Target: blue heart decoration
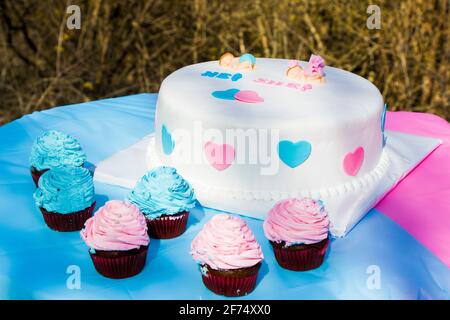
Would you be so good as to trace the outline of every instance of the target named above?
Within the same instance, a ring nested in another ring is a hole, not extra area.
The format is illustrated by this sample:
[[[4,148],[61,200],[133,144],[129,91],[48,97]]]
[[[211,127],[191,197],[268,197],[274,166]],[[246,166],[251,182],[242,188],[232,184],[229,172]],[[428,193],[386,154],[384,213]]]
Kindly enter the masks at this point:
[[[212,92],[212,96],[218,99],[229,100],[235,100],[234,95],[240,91],[241,90],[233,88],[223,91],[216,91]]]
[[[283,140],[278,143],[278,151],[279,157],[283,163],[292,168],[294,168],[300,165],[306,161],[309,157],[311,153],[312,149],[311,144],[306,141],[302,141],[294,142],[287,140]]]
[[[165,125],[163,123],[161,131],[162,147],[163,151],[166,155],[170,155],[173,151],[175,146],[175,142],[172,138],[172,136],[171,134]]]
[[[382,134],[383,146],[384,146],[386,142],[386,138],[384,133],[385,131],[385,121],[387,108],[387,104],[384,104],[384,105],[381,117],[381,130]]]

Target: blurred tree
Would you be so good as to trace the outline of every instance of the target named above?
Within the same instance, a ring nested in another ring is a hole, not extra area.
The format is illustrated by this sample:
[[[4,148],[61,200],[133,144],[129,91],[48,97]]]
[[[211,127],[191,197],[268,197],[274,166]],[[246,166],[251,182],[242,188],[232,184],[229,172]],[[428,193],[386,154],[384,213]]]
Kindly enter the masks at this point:
[[[385,97],[391,110],[406,110],[432,112],[450,119],[450,87],[449,0],[377,1],[381,9],[381,30],[369,30],[366,25],[368,4],[359,0],[338,1],[334,0],[237,0],[217,1],[195,0],[122,0],[47,1],[3,0],[0,4],[0,123],[5,123],[24,114],[58,105],[141,92],[157,92],[161,81],[171,72],[185,65],[206,60],[215,60],[226,50],[236,53],[251,52],[257,56],[305,59],[313,52],[322,55],[329,65],[352,71],[374,82]],[[79,5],[82,13],[81,30],[69,30],[66,26],[66,8],[71,4]]]

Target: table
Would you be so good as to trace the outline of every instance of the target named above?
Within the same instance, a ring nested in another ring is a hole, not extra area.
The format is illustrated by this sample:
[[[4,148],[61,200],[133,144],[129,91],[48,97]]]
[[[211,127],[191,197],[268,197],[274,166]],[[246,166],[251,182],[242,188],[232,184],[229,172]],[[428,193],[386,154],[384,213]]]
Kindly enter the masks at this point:
[[[192,211],[187,230],[181,237],[170,240],[151,240],[147,264],[143,271],[133,278],[118,280],[104,278],[95,271],[84,243],[77,232],[65,233],[54,232],[46,226],[39,211],[35,208],[32,195],[35,189],[29,173],[29,154],[33,140],[45,130],[54,129],[69,133],[78,139],[87,153],[89,162],[95,164],[148,135],[153,129],[156,94],[140,94],[66,106],[33,113],[0,128],[0,299],[223,299],[204,288],[197,266],[189,254],[190,243],[201,228],[217,211],[198,206]],[[450,299],[450,171],[450,124],[436,115],[389,111],[386,123],[387,129],[441,138],[443,143],[371,211],[346,237],[332,240],[324,264],[316,270],[301,273],[284,270],[277,265],[268,241],[264,238],[261,221],[244,217],[262,247],[265,257],[255,292],[240,299]],[[124,199],[128,190],[96,182],[97,206],[110,199]]]

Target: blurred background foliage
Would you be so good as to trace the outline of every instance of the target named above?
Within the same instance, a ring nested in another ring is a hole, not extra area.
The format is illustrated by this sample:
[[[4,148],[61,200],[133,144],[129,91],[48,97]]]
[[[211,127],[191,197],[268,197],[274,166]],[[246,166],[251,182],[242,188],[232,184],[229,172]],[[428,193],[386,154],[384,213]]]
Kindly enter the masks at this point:
[[[449,80],[450,45],[449,0],[376,0],[368,2],[363,0],[225,0],[217,1],[195,0],[125,0],[46,1],[0,0],[0,125],[25,114],[59,105],[140,92],[157,92],[161,81],[170,73],[180,67],[197,62],[217,59],[225,50],[235,53],[250,52],[259,57],[293,58],[307,60],[312,52],[322,55],[327,64],[354,72],[375,83],[387,101],[390,110],[403,110],[431,112],[450,119],[450,89]],[[71,3],[81,6],[81,30],[67,30],[66,25],[66,9]],[[381,9],[381,30],[369,30],[366,26],[368,4],[378,4]]]

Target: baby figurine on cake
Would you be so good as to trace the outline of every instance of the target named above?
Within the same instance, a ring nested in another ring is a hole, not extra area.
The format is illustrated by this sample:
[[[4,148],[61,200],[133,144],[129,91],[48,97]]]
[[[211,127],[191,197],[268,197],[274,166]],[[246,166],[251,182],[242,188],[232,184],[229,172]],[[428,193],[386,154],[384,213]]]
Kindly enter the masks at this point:
[[[325,66],[324,59],[318,55],[312,54],[305,70],[302,68],[297,60],[290,60],[286,74],[290,78],[296,80],[300,82],[311,83],[325,83],[325,77],[323,70]]]
[[[226,52],[220,57],[219,61],[219,65],[225,68],[232,70],[246,71],[250,71],[254,70],[256,62],[256,58],[251,54],[247,53],[244,54],[239,57],[235,57],[232,53],[228,52]]]

